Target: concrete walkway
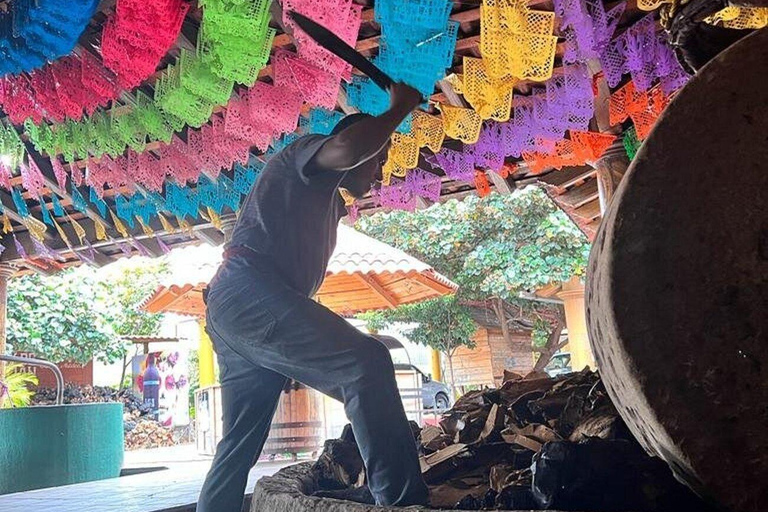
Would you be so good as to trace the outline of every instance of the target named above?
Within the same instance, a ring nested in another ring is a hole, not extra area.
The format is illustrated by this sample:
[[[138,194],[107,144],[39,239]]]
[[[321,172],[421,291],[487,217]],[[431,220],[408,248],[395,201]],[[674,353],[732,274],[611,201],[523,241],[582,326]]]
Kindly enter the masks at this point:
[[[197,455],[192,445],[177,447],[127,452],[124,467],[128,471],[139,468],[166,467],[165,469],[111,479],[4,495],[0,496],[0,512],[154,512],[165,511],[180,512],[193,511],[204,479],[210,465],[211,458]],[[293,463],[289,461],[259,462],[250,472],[246,494],[251,494],[256,481],[263,476],[272,475],[281,468]]]

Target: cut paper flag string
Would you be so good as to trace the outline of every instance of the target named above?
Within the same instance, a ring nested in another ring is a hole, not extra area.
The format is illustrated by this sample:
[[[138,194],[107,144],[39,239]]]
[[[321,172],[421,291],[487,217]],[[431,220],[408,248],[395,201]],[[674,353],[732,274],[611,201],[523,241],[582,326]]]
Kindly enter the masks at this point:
[[[62,239],[67,247],[71,250],[72,250],[72,246],[71,242],[63,229],[60,225],[59,223],[54,220],[54,225],[59,235]]]
[[[555,16],[553,12],[536,11],[529,9],[525,3],[518,1],[510,2],[502,0],[483,0],[481,11],[480,49],[488,73],[491,77],[500,79],[511,75],[513,78],[541,81],[548,79],[552,74],[557,42],[557,37],[553,35]]]
[[[32,216],[29,216],[22,219],[22,222],[29,232],[31,236],[41,241],[45,240],[46,233],[47,229],[45,224]]]
[[[21,217],[25,217],[29,216],[29,211],[20,191],[14,187],[11,190],[12,199],[16,209],[16,211]]]
[[[98,220],[94,220],[94,228],[97,240],[102,241],[107,239],[106,227],[102,222]]]
[[[87,240],[86,232],[82,225],[70,216],[68,216],[70,223],[74,230],[78,238],[80,243],[82,244]]]
[[[25,249],[21,243],[20,243],[15,234],[12,235],[15,247],[17,253],[21,258],[26,260],[28,257],[27,253]]]
[[[62,205],[56,193],[51,194],[51,199],[54,215],[54,216],[59,217],[64,216],[65,212]]]
[[[78,251],[73,251],[76,257],[82,262],[88,265],[92,266],[96,266],[95,255],[95,251],[89,243],[85,248]]]
[[[38,201],[41,208],[41,212],[44,223],[53,226],[53,220],[49,211],[45,200],[43,196],[39,196]]]
[[[172,250],[162,241],[161,237],[160,237],[156,235],[155,238],[156,241],[163,254],[169,254]]]
[[[131,247],[128,243],[120,241],[117,241],[118,248],[120,249],[124,256],[128,257],[132,256],[133,252]]]
[[[35,255],[40,258],[49,260],[54,261],[67,261],[61,254],[45,245],[44,243],[34,238],[31,238],[32,243],[35,251]]]
[[[158,213],[158,216],[160,220],[164,232],[171,234],[175,233],[176,229],[170,222],[162,213]]]
[[[142,244],[137,240],[133,238],[129,238],[128,243],[137,251],[140,256],[147,257],[151,257],[152,255],[150,251]]]

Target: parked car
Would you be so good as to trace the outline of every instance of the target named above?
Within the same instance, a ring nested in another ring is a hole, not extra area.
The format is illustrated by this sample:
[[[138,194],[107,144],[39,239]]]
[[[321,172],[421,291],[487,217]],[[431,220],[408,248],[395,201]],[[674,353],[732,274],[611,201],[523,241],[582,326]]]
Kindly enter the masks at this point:
[[[563,352],[561,353],[555,354],[545,368],[544,371],[552,377],[554,377],[565,374],[572,373],[571,360],[571,354],[567,352]]]
[[[394,364],[396,370],[416,371],[421,376],[422,382],[422,402],[424,409],[431,409],[435,408],[443,410],[450,408],[452,403],[450,398],[451,394],[450,389],[446,384],[432,379],[431,375],[426,375],[413,365],[409,364]]]
[[[439,381],[434,380],[431,375],[426,375],[416,367],[410,363],[410,356],[405,348],[399,340],[392,336],[378,334],[374,336],[386,346],[390,351],[399,350],[403,350],[408,360],[408,364],[395,364],[396,370],[414,370],[422,377],[422,403],[424,409],[449,409],[452,404],[450,388],[445,384]]]

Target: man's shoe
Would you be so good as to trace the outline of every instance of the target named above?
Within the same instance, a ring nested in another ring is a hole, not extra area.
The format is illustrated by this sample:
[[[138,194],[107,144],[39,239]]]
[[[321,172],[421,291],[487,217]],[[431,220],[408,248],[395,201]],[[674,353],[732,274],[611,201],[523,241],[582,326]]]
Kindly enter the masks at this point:
[[[323,498],[329,498],[353,502],[370,505],[375,505],[375,500],[370,491],[367,485],[356,488],[328,491],[320,491],[316,492],[311,496]]]

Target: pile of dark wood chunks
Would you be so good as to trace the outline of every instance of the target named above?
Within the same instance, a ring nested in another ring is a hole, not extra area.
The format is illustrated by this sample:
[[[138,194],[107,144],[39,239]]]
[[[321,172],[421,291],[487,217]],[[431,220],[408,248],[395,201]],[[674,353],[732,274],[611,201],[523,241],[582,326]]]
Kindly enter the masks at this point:
[[[708,511],[710,506],[677,481],[665,462],[646,454],[628,430],[611,401],[598,374],[588,370],[554,378],[539,373],[523,376],[507,373],[501,388],[472,391],[461,397],[436,426],[412,427],[421,458],[422,474],[431,488],[431,508],[465,510],[553,510],[591,512],[666,512],[686,510]],[[327,441],[323,453],[314,467],[318,488],[326,491],[365,485],[365,471],[351,428],[346,428],[341,439]]]

